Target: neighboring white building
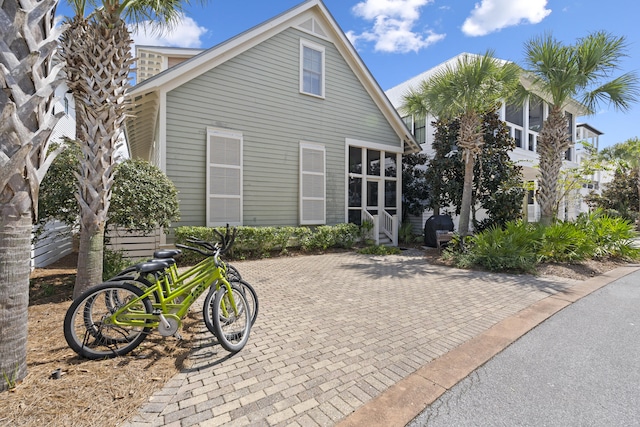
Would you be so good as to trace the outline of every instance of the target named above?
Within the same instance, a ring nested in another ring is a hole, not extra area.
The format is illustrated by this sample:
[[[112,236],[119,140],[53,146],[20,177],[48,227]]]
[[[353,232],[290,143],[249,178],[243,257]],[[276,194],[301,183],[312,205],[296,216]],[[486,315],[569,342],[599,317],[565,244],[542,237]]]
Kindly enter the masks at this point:
[[[576,153],[577,163],[579,164],[588,159],[589,153],[581,143],[584,142],[594,149],[596,153],[599,152],[599,137],[604,133],[586,123],[578,123],[576,127],[576,140],[578,143],[576,146]],[[584,202],[584,198],[592,192],[594,192],[600,195],[602,192],[602,185],[612,180],[612,175],[607,171],[597,170],[590,176],[585,177],[589,182],[585,183],[580,191],[579,203],[581,212],[589,212],[589,206]]]
[[[509,128],[510,134],[516,142],[516,148],[511,154],[511,159],[522,167],[525,186],[530,189],[526,202],[527,208],[524,213],[529,222],[533,222],[538,220],[540,216],[540,209],[535,199],[535,191],[537,187],[538,164],[537,145],[538,134],[549,112],[549,105],[541,99],[532,97],[521,105],[503,104],[499,112],[500,116],[506,123]],[[428,79],[438,71],[451,66],[455,66],[461,56],[472,55],[468,53],[462,53],[386,91],[391,103],[399,110],[403,103],[403,97],[410,89],[419,87],[420,83]],[[564,110],[568,120],[568,131],[573,143],[565,155],[564,168],[573,168],[579,165],[579,161],[576,144],[579,129],[576,123],[576,118],[587,113],[586,107],[577,102],[573,102]],[[404,118],[407,125],[414,134],[416,139],[422,146],[423,152],[430,156],[434,155],[432,147],[435,130],[431,124],[434,118],[430,116],[423,118],[409,116]],[[582,200],[576,192],[562,201],[559,210],[559,217],[563,219],[574,219],[582,210],[582,204],[575,200]],[[428,211],[423,214],[422,223],[431,216],[433,212]],[[530,89],[531,83],[523,78],[523,84]]]

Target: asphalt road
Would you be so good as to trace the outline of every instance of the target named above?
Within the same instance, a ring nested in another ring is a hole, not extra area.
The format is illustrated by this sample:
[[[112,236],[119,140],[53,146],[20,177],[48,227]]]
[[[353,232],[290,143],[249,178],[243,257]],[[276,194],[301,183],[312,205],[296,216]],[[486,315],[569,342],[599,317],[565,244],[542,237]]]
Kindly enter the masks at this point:
[[[610,284],[569,306],[531,331],[444,394],[410,423],[407,427],[522,426],[640,426],[640,270]]]

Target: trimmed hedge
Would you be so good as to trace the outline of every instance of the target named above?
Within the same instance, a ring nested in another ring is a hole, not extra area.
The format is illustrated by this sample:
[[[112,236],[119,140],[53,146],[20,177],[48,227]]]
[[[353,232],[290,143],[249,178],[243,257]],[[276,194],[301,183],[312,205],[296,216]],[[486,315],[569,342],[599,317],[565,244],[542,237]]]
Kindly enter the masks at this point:
[[[332,248],[340,248],[351,249],[360,239],[360,231],[358,226],[354,224],[339,224],[334,226],[302,227],[248,227],[242,226],[236,227],[237,232],[234,244],[230,251],[224,256],[228,259],[255,259],[269,257],[272,253],[286,254],[289,249],[300,249],[307,252],[323,251]],[[188,245],[187,238],[192,237],[216,243],[220,239],[213,230],[216,229],[224,235],[227,227],[206,227],[182,226],[175,229],[175,242]],[[180,261],[191,263],[199,261],[202,256],[196,252],[185,250]]]

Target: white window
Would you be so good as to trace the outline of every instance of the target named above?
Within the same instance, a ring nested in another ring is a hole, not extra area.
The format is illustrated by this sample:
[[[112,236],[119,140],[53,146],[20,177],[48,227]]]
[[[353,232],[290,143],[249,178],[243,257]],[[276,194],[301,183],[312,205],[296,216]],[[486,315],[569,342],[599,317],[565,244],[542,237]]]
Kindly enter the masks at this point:
[[[312,43],[301,39],[300,46],[300,92],[306,94],[324,98],[324,61],[324,47]]]
[[[242,167],[242,146],[243,141],[242,133],[215,129],[207,129],[207,158],[206,183],[207,199],[206,204],[207,226],[236,225],[242,225],[242,213],[243,209],[242,196],[242,190],[243,186],[242,179],[243,172]]]
[[[300,145],[300,225],[321,225],[326,223],[325,171],[325,146],[301,142]]]

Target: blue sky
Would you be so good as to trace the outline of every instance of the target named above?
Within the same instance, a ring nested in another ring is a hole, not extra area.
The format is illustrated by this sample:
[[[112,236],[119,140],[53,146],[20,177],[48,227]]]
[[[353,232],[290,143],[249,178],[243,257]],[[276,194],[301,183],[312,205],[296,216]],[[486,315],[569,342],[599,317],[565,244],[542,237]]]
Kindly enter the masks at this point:
[[[569,44],[591,32],[603,30],[627,38],[629,57],[623,60],[623,71],[634,71],[640,73],[640,34],[636,19],[640,10],[640,3],[619,0],[336,0],[323,0],[326,6],[340,26],[352,41],[361,57],[384,91],[462,52],[483,53],[490,49],[494,50],[496,57],[522,64],[524,43],[532,38],[551,31],[555,37]],[[173,32],[159,36],[140,33],[134,36],[134,42],[141,44],[202,48],[208,48],[251,28],[299,4],[302,0],[209,0],[206,5],[196,4],[189,6],[182,22]],[[586,122],[604,133],[600,140],[601,148],[640,135],[640,104],[635,104],[628,113],[617,112],[607,105],[602,105],[595,115],[580,118],[578,122]],[[61,0],[58,13],[64,15],[70,12],[65,0]]]

